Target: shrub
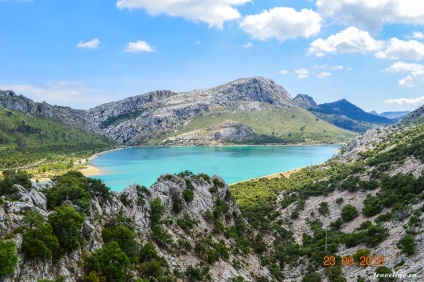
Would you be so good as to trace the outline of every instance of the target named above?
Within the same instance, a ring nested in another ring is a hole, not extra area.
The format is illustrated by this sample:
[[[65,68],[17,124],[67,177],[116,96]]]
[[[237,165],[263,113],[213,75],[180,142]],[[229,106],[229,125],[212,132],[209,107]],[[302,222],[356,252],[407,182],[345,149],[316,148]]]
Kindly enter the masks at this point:
[[[22,251],[27,259],[40,259],[43,261],[48,260],[52,258],[52,254],[58,250],[59,246],[59,242],[57,238],[53,233],[52,226],[47,222],[45,222],[44,217],[38,214],[34,213],[29,213],[23,218],[22,222],[25,226],[26,231],[23,237],[22,247]]]
[[[321,279],[321,275],[320,277],[319,273],[315,272],[312,272],[308,273],[303,277],[301,281],[304,282],[320,282],[322,281]]]
[[[191,189],[187,188],[183,191],[183,196],[186,202],[190,202],[192,201],[194,197],[194,193]]]
[[[55,212],[49,215],[48,219],[53,229],[53,233],[55,234],[58,239],[62,253],[69,253],[75,250],[79,245],[78,241],[79,239],[79,231],[85,218],[74,209],[76,208],[66,204],[62,206],[55,208]]]
[[[165,211],[165,209],[160,198],[154,198],[150,203],[150,209],[149,214],[150,212],[151,225],[152,227],[159,223]]]
[[[412,235],[406,235],[400,239],[397,245],[398,248],[402,250],[402,252],[408,255],[410,255],[414,254],[416,246],[415,239],[416,238]]]
[[[101,248],[95,251],[91,256],[87,258],[85,269],[89,275],[97,275],[101,277],[105,277],[106,281],[122,282],[125,281],[125,270],[129,265],[129,259],[125,254],[120,248],[117,242],[113,242],[106,244]]]
[[[173,243],[172,237],[162,225],[158,224],[156,224],[152,229],[152,235],[153,239],[160,245],[165,246],[171,245],[169,244]]]
[[[188,266],[185,272],[185,275],[192,281],[205,281],[210,279],[209,272],[209,266],[203,263],[200,263],[200,264],[194,267],[192,265]]]
[[[370,250],[368,249],[358,249],[352,256],[354,259],[355,263],[359,263],[360,262],[360,258],[363,256],[367,257],[368,256],[370,255]]]
[[[174,212],[178,214],[179,213],[181,212],[183,208],[183,204],[182,199],[179,194],[175,193],[173,194],[172,195],[173,204],[172,208]]]
[[[11,241],[2,241],[4,240],[0,241],[0,276],[13,275],[16,265],[18,261],[18,257],[16,251],[16,247],[15,242]]]
[[[135,241],[135,237],[136,233],[132,230],[122,225],[112,225],[110,226],[106,226],[102,231],[102,236],[104,243],[109,243],[114,241],[117,242],[122,251],[133,261],[138,257],[138,251],[139,247],[137,242]]]
[[[319,213],[323,215],[327,215],[329,214],[329,210],[328,203],[326,202],[321,202],[318,209]]]
[[[343,207],[341,211],[341,215],[342,219],[346,222],[348,222],[352,220],[358,216],[358,214],[357,210],[353,205],[349,204]]]

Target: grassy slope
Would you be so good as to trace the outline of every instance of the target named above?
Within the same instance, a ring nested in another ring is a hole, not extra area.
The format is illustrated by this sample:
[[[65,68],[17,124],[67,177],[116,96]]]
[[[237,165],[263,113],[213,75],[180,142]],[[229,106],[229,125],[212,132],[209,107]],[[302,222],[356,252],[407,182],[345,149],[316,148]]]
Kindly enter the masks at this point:
[[[116,144],[104,137],[68,126],[62,123],[35,116],[28,115],[20,112],[0,108],[0,168],[5,168],[25,165],[39,161],[57,155],[64,154],[68,155],[72,154],[76,156],[85,157],[93,153],[111,148]]]
[[[273,136],[281,139],[281,143],[316,142],[324,143],[325,142],[341,142],[354,135],[353,133],[339,128],[324,121],[318,119],[311,113],[301,108],[297,107],[286,109],[262,103],[262,110],[244,111],[237,109],[230,111],[221,112],[217,114],[198,117],[191,122],[177,133],[181,134],[200,129],[202,129],[227,120],[237,121],[251,127],[256,134],[260,135]],[[173,133],[165,136],[162,140],[166,138],[174,135]]]

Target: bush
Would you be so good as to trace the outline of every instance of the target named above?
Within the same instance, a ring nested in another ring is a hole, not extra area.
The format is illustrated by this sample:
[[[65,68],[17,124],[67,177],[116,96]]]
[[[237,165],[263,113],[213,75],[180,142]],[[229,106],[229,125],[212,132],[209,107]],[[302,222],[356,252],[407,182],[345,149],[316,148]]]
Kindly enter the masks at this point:
[[[133,261],[138,257],[138,252],[139,248],[138,244],[135,240],[136,233],[132,230],[122,225],[113,225],[107,226],[102,230],[102,236],[104,243],[109,243],[114,241],[117,242],[122,251]]]
[[[59,242],[57,238],[53,233],[52,226],[47,222],[45,222],[44,218],[39,214],[30,212],[23,218],[22,222],[26,231],[23,237],[22,247],[22,251],[27,259],[40,259],[43,261],[52,259],[52,254],[58,250],[59,246]]]
[[[152,235],[153,239],[160,245],[165,246],[171,245],[169,244],[173,243],[172,237],[162,225],[158,224],[152,228]]]
[[[358,249],[352,256],[354,259],[355,263],[359,263],[360,262],[360,258],[363,256],[367,257],[368,256],[370,255],[370,250],[368,249]]]
[[[382,209],[380,201],[377,197],[369,196],[371,197],[367,197],[364,201],[364,206],[362,212],[365,216],[370,217],[375,215],[381,212]]]
[[[408,255],[410,255],[414,254],[416,246],[415,239],[416,238],[412,235],[406,235],[400,239],[397,245],[398,248],[402,250],[402,252]]]
[[[203,263],[200,263],[200,264],[194,267],[190,265],[187,269],[186,268],[185,274],[189,279],[189,281],[205,281],[210,279],[209,270],[209,266]]]
[[[318,209],[319,213],[323,215],[327,215],[329,214],[329,210],[328,203],[326,202],[321,202]]]
[[[183,191],[183,196],[186,202],[190,202],[192,201],[194,197],[194,193],[191,189],[187,188]]]
[[[320,277],[319,273],[315,272],[312,272],[308,273],[303,277],[301,281],[304,282],[320,282],[322,281],[321,279],[321,275]]]
[[[15,242],[11,241],[2,241],[4,240],[0,241],[0,277],[2,276],[13,275],[16,266],[18,261],[18,257],[16,251],[16,247]]]
[[[85,269],[89,276],[96,276],[103,277],[109,282],[121,282],[125,281],[125,270],[129,265],[129,259],[125,254],[120,248],[117,242],[112,242],[107,244],[106,244],[101,248],[95,251],[91,256],[87,258]]]
[[[352,220],[358,216],[358,214],[357,210],[353,205],[349,204],[343,207],[341,211],[341,215],[342,219],[346,222],[348,222]]]
[[[172,193],[173,206],[172,208],[174,212],[178,214],[179,213],[181,212],[183,208],[183,204],[182,199],[179,194],[175,193],[173,195]]]
[[[151,225],[152,227],[159,223],[165,211],[165,209],[160,198],[154,198],[150,203],[150,209],[149,214],[150,212]]]
[[[81,228],[84,221],[84,217],[75,210],[75,208],[66,204],[55,208],[55,212],[49,215],[48,219],[53,229],[53,233],[55,234],[58,239],[62,253],[69,253],[73,251],[78,248],[79,244],[79,232]]]

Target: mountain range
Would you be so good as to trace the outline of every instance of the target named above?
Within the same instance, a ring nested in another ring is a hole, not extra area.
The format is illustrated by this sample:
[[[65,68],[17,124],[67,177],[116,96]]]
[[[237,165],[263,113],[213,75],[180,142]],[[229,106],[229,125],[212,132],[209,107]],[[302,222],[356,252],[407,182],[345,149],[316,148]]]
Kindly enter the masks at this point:
[[[269,79],[261,77],[253,77],[239,79],[220,86],[208,89],[200,89],[179,93],[167,90],[156,91],[97,106],[88,110],[79,110],[66,107],[51,105],[45,102],[39,103],[10,91],[0,91],[0,105],[5,108],[58,121],[68,125],[106,136],[119,144],[128,145],[207,145],[219,144],[314,143],[340,142],[354,135],[354,131],[361,132],[377,125],[392,124],[393,120],[367,113],[345,100],[319,105],[308,95],[300,94],[294,98],[281,86]]]

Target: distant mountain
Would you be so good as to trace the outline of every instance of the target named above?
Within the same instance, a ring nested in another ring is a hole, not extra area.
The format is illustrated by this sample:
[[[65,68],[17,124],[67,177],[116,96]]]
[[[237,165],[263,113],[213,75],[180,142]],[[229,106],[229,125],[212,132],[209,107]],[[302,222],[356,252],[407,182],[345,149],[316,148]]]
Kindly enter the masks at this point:
[[[81,128],[89,129],[94,132],[99,132],[121,144],[130,145],[190,145],[237,144],[294,143],[306,142],[311,143],[339,142],[354,135],[317,118],[309,112],[297,106],[287,91],[281,86],[269,79],[261,77],[252,77],[239,79],[217,87],[178,93],[167,90],[156,91],[101,105],[86,111],[49,105],[45,103],[35,103],[30,99],[10,93],[6,95],[0,96],[0,104],[7,108],[11,108],[51,118]]]
[[[411,112],[400,121],[404,122],[413,122],[424,118],[424,105],[422,105],[422,106]]]
[[[313,98],[305,94],[299,94],[293,99],[296,104],[303,108],[307,109],[319,118],[339,127],[356,132],[363,132],[375,126],[384,125],[395,123],[393,120],[370,113],[368,113],[344,99],[334,102],[317,105]]]
[[[378,116],[383,117],[397,121],[398,121],[404,117],[411,112],[409,111],[394,111],[384,112],[380,114],[379,115],[376,111],[372,111],[369,113]]]

